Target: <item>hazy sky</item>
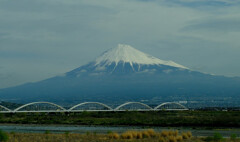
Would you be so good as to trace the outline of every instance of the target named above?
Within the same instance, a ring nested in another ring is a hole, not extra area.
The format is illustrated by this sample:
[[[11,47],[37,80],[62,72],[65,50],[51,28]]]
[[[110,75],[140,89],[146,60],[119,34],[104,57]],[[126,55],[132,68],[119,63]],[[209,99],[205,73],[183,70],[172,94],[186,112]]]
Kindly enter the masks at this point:
[[[33,82],[41,80],[61,74],[80,66],[93,60],[107,49],[115,47],[120,43],[124,44],[128,44],[142,51],[164,60],[172,60],[191,69],[213,74],[229,76],[240,76],[240,4],[239,0],[0,0],[0,88],[12,86],[28,82]]]

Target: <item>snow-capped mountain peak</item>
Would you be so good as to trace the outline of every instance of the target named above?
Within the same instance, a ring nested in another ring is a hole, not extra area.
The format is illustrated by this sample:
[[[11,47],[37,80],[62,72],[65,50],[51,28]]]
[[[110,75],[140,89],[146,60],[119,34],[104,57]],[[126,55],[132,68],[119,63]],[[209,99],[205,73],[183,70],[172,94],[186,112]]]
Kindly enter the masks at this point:
[[[96,66],[104,63],[104,65],[109,65],[115,62],[116,66],[119,62],[128,63],[132,66],[133,64],[146,65],[165,65],[180,68],[187,69],[187,68],[183,66],[172,61],[167,61],[161,60],[157,58],[142,52],[134,48],[129,45],[120,44],[115,48],[113,48],[103,53],[102,56],[98,57],[95,62],[96,62]]]

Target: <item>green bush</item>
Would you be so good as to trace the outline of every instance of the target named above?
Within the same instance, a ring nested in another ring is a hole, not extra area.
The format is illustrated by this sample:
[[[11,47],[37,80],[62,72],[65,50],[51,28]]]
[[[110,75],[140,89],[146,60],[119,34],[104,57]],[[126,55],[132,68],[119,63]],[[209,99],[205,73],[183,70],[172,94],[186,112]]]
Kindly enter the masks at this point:
[[[50,132],[51,131],[47,130],[46,129],[45,134],[50,134]]]
[[[96,136],[98,134],[95,132],[93,132],[93,135]]]
[[[209,142],[214,141],[214,138],[209,136],[205,138],[201,138],[203,139],[203,141]]]
[[[66,138],[68,138],[70,133],[71,132],[68,131],[64,132]]]
[[[223,140],[223,136],[219,133],[215,133],[213,137],[214,141],[221,142],[219,141]]]
[[[232,142],[233,141],[236,141],[237,137],[237,135],[235,134],[231,134],[230,138]]]
[[[0,142],[4,142],[8,140],[9,138],[7,134],[8,133],[3,132],[5,131],[0,130]]]
[[[89,130],[88,132],[87,130],[86,135],[89,136],[90,134]]]

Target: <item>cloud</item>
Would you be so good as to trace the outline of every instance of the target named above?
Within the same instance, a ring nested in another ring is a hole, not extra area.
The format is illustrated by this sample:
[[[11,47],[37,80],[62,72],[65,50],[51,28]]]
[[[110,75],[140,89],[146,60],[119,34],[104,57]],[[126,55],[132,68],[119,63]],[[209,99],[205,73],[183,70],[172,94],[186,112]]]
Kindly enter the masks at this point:
[[[240,3],[238,0],[230,0],[232,1],[226,0],[174,0],[168,1],[170,0],[137,0],[135,1],[144,2],[152,2],[156,4],[164,5],[174,7],[179,6],[192,8],[200,10],[207,10],[223,8],[229,7],[237,5],[239,5]]]
[[[240,21],[239,16],[235,16],[237,17],[227,17],[223,18],[217,17],[219,18],[213,18],[203,19],[200,21],[195,21],[195,23],[193,23],[183,28],[183,30],[188,31],[192,31],[201,30],[205,31],[220,32],[240,32]]]
[[[239,75],[240,67],[234,67],[238,62],[239,56],[234,53],[240,53],[239,29],[240,9],[239,2],[235,0],[230,1],[226,0],[152,0],[137,0],[133,1],[129,0],[90,0],[84,0],[80,1],[74,0],[10,0],[1,0],[0,5],[0,63],[5,69],[0,71],[0,75],[10,71],[15,77],[16,82],[11,85],[24,82],[40,80],[69,71],[94,59],[104,51],[115,46],[120,43],[129,44],[145,52],[160,58],[177,62],[182,64],[190,68],[201,66],[201,71],[217,74],[230,75]],[[219,64],[217,60],[221,60],[223,64]],[[215,55],[216,51],[222,55]],[[14,80],[14,76],[7,81]],[[224,68],[230,64],[229,69]],[[0,79],[0,84],[4,82]],[[221,54],[226,53],[226,56]]]

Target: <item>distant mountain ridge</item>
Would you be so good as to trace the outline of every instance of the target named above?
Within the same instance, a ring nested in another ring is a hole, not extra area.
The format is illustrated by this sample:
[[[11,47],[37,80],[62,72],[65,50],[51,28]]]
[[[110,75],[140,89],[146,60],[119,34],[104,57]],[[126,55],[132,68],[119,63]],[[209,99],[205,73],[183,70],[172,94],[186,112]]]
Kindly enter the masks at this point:
[[[238,99],[240,95],[240,79],[221,76],[216,76],[190,70],[189,68],[171,61],[165,61],[144,53],[128,45],[119,44],[118,47],[111,49],[105,52],[94,61],[68,72],[61,76],[58,76],[34,83],[27,84],[0,90],[0,100],[20,102],[39,101],[49,101],[61,103],[76,103],[86,101],[97,101],[107,103],[120,103],[128,101],[143,101],[146,103],[154,103],[168,101],[193,101],[210,102],[219,101],[228,105],[240,105],[240,100]]]

